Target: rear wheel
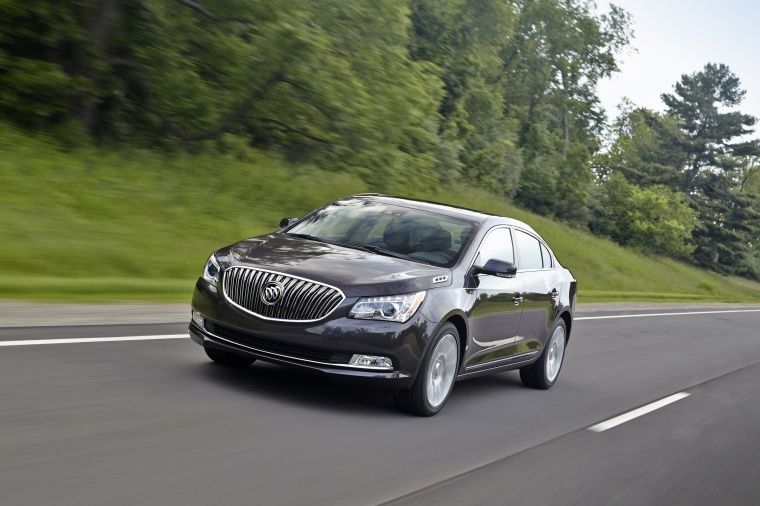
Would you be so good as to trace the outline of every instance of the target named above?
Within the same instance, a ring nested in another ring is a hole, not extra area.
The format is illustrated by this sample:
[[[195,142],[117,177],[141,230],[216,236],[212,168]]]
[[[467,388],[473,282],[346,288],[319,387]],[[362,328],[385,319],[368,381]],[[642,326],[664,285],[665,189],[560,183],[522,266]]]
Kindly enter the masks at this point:
[[[549,389],[556,381],[562,366],[567,339],[566,327],[563,319],[559,319],[555,324],[551,331],[549,339],[540,358],[535,363],[528,367],[520,369],[520,377],[523,384],[529,387],[539,389]]]
[[[212,347],[204,347],[204,349],[209,358],[215,362],[226,366],[237,367],[249,367],[256,359],[241,356],[234,353],[228,352]]]
[[[446,322],[439,330],[435,338],[429,347],[429,351],[411,388],[399,391],[395,398],[396,404],[403,409],[418,416],[433,416],[442,409],[449,397],[455,380],[458,367],[459,349],[459,337],[455,325]]]

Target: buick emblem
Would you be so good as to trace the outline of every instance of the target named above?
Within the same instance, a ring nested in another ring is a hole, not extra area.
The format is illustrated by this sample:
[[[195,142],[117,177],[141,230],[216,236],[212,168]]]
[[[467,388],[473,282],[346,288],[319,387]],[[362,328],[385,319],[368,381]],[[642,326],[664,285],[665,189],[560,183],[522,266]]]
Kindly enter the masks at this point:
[[[264,285],[260,292],[261,298],[263,303],[269,305],[273,305],[279,302],[282,296],[284,289],[283,285],[279,282],[275,281],[270,281]]]

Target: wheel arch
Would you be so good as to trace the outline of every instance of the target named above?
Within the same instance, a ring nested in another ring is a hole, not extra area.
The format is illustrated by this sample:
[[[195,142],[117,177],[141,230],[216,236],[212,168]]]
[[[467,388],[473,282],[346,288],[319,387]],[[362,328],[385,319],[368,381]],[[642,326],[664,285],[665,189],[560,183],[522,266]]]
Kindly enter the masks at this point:
[[[458,364],[460,369],[463,363],[468,340],[468,326],[466,318],[460,314],[456,313],[448,316],[442,323],[452,323],[456,328],[459,335],[459,351]]]
[[[572,317],[569,311],[565,310],[560,314],[560,318],[564,321],[566,328],[566,342],[569,342],[572,326]]]

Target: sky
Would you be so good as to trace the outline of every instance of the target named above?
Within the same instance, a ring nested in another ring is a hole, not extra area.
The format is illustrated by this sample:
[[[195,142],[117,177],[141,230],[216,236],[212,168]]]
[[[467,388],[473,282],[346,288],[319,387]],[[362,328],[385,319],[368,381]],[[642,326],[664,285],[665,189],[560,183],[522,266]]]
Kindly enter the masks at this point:
[[[615,0],[611,2],[632,13],[635,35],[632,45],[639,51],[622,55],[621,72],[600,83],[598,89],[600,99],[610,119],[617,116],[617,106],[623,97],[628,97],[634,104],[657,110],[665,110],[659,95],[672,92],[673,86],[683,74],[690,74],[702,69],[706,63],[725,63],[740,80],[741,87],[747,91],[744,102],[736,109],[760,118],[760,2],[741,0],[712,1],[708,0]],[[599,11],[606,11],[608,2],[598,0]]]

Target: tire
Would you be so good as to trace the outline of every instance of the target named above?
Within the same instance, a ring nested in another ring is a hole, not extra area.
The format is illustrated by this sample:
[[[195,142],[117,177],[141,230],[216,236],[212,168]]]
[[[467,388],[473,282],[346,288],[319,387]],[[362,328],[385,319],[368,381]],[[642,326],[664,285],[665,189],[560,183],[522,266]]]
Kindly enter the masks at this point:
[[[431,341],[415,380],[411,388],[399,391],[395,397],[396,405],[406,411],[418,416],[427,417],[435,415],[442,409],[449,397],[456,379],[459,363],[459,337],[456,327],[450,323],[446,323],[437,332],[435,338]]]
[[[226,366],[242,368],[250,366],[256,359],[241,356],[231,352],[228,352],[211,347],[203,347],[206,353],[210,359],[219,364]]]
[[[520,369],[520,376],[521,380],[524,385],[532,388],[546,390],[552,387],[558,378],[563,362],[567,340],[567,334],[565,322],[560,318],[554,325],[549,334],[549,338],[543,352],[537,361],[530,366]]]

